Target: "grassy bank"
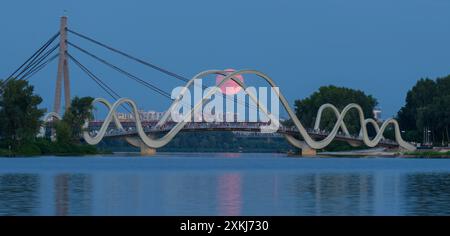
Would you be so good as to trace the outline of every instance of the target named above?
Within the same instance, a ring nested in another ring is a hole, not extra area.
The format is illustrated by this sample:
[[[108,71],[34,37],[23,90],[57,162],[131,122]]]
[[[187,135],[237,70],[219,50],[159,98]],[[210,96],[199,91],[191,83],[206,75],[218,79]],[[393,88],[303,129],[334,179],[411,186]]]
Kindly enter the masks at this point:
[[[450,151],[445,152],[431,151],[416,151],[412,152],[406,152],[402,154],[406,156],[423,157],[435,157],[450,158]]]
[[[34,156],[45,155],[68,156],[80,156],[85,155],[106,154],[110,154],[110,151],[104,150],[99,149],[95,146],[84,144],[63,144],[55,142],[45,139],[36,139],[38,140],[24,144],[17,148],[13,150],[6,149],[4,148],[0,148],[0,156],[14,157],[15,156]]]

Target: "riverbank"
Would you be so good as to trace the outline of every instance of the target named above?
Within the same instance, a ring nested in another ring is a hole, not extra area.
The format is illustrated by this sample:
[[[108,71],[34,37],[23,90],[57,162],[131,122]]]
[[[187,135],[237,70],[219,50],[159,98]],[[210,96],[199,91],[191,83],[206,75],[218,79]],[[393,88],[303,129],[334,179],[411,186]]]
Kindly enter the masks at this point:
[[[114,154],[113,152],[102,150],[86,150],[83,148],[74,151],[73,149],[69,151],[57,152],[21,152],[22,151],[16,152],[3,149],[0,149],[0,157],[30,157],[51,156],[80,156],[101,155],[107,155]]]
[[[446,150],[442,150],[444,151],[422,151],[406,152],[402,154],[403,156],[408,157],[416,157],[435,158],[450,158],[450,151]]]
[[[424,151],[422,150],[410,152],[405,152],[393,151],[387,150],[383,148],[373,148],[375,149],[370,149],[350,151],[328,152],[321,152],[317,154],[319,155],[331,157],[365,157],[370,156],[385,157],[389,157],[422,158],[450,158],[450,150],[442,150]]]
[[[60,144],[44,140],[25,145],[15,151],[11,151],[0,147],[0,157],[47,156],[74,156],[97,155],[119,155],[123,154],[136,155],[140,155],[140,152],[135,150],[114,152],[94,146],[85,144]],[[436,150],[430,151],[420,150],[412,152],[404,152],[394,151],[383,148],[371,148],[371,149],[340,151],[326,151],[318,152],[316,157],[352,157],[356,158],[361,157],[379,157],[394,158],[398,157],[403,158],[450,158],[450,150]],[[229,154],[260,153],[285,154],[290,157],[290,152],[267,152],[261,151],[252,152],[247,150],[243,152],[241,151],[233,152],[235,151],[212,150],[197,152],[199,151],[168,151],[162,150],[157,152],[161,154],[180,153],[193,153],[191,154],[201,153],[210,154],[225,153]]]
[[[38,139],[31,142],[27,143],[20,146],[14,149],[7,149],[3,146],[0,150],[0,157],[11,157],[44,156],[48,155],[55,156],[76,156],[91,155],[108,154],[112,154],[112,152],[104,149],[99,149],[95,146],[79,143],[80,144],[68,143],[59,143],[44,139]]]

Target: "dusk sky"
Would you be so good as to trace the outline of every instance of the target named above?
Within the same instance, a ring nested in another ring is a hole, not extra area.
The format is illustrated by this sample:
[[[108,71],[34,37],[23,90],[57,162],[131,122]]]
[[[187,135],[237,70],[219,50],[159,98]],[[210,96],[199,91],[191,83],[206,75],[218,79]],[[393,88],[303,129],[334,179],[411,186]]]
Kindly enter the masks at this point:
[[[450,0],[315,0],[303,1],[295,0],[259,1],[229,0],[225,1],[207,0],[174,1],[170,0],[150,1],[97,1],[79,0],[75,1],[47,0],[34,1],[14,0],[3,0],[0,4],[0,27],[1,31],[0,58],[0,77],[6,77],[58,30],[60,17],[65,9],[69,18],[69,28],[189,78],[203,70],[212,69],[256,69],[266,73],[274,79],[293,107],[293,100],[308,96],[321,86],[333,84],[362,90],[378,99],[384,118],[394,115],[403,104],[407,91],[422,77],[436,78],[450,75]],[[170,106],[167,99],[129,80],[71,48],[69,52],[114,88],[121,95],[136,99],[141,108],[162,111]],[[68,40],[94,52],[167,91],[183,83],[151,69],[115,55],[70,34]],[[30,80],[40,95],[44,97],[43,108],[52,108],[57,65],[55,61]],[[71,62],[72,95],[108,97]]]

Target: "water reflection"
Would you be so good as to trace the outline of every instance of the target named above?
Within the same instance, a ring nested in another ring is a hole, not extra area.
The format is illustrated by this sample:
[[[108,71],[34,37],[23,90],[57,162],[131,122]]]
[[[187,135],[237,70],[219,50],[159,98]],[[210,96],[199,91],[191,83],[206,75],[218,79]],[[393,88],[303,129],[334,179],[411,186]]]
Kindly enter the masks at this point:
[[[110,171],[84,173],[0,174],[0,215],[450,215],[450,172],[387,171],[383,170],[359,171],[304,171],[299,173],[281,170],[213,170],[215,171],[182,169],[178,171],[144,171],[132,172]]]
[[[217,198],[217,192],[216,190],[218,182],[217,178],[218,178],[217,174],[211,173],[196,172],[192,173],[186,172],[188,173],[163,173],[162,180],[164,184],[162,187],[163,191],[161,191],[162,205],[154,208],[152,214],[160,214],[157,212],[167,215],[203,215],[208,213],[212,214],[216,214]]]
[[[55,215],[63,216],[66,215],[89,215],[91,212],[91,204],[92,206],[91,197],[92,189],[91,176],[82,174],[59,174],[54,177],[55,205]]]
[[[418,215],[450,215],[450,173],[420,173],[418,174],[408,174],[404,177],[405,187],[405,193],[404,198],[405,210],[407,214]]]
[[[153,199],[153,194],[160,194],[159,186],[155,183],[155,179],[151,177],[149,179],[145,176],[134,174],[122,173],[124,174],[104,174],[98,175],[95,179],[95,192],[94,194],[95,210],[93,214],[102,215],[145,215],[144,211],[148,211],[147,214],[152,214],[151,209],[158,205],[159,203]]]
[[[217,195],[218,201],[218,214],[221,215],[232,216],[236,216],[241,215],[242,194],[241,190],[242,186],[241,179],[241,175],[238,173],[229,173],[218,176],[218,185],[217,187],[218,189]]]
[[[40,204],[39,199],[40,189],[40,180],[38,174],[5,174],[0,176],[0,215],[34,215],[38,214],[35,207]]]
[[[297,215],[369,215],[373,214],[373,195],[374,177],[370,174],[333,174],[325,173],[323,174],[313,174],[292,176],[291,181],[285,183],[286,186],[282,186],[278,191],[283,191],[283,189],[288,189],[288,192],[281,201],[293,202],[290,214]]]

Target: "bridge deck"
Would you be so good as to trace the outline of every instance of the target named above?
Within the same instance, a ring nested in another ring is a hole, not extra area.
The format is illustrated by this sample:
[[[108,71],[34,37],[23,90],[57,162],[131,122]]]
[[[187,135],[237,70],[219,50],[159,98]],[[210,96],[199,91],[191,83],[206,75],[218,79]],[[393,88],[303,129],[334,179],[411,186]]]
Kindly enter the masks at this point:
[[[269,124],[265,123],[258,123],[242,122],[228,123],[224,122],[218,123],[209,123],[200,122],[196,123],[188,123],[182,128],[181,132],[215,131],[227,131],[250,132],[258,133],[261,132],[261,127]],[[115,127],[113,123],[111,123],[105,137],[137,136],[137,131],[134,122],[122,122],[124,130],[120,130]],[[147,134],[156,134],[170,131],[177,123],[170,123],[157,128],[155,126],[157,122],[142,122],[142,126]],[[335,138],[336,140],[345,141],[349,141],[360,144],[364,144],[361,137],[357,135],[351,135],[349,136],[342,133],[338,133]],[[308,134],[313,138],[317,140],[323,139],[329,135],[329,132],[320,130],[307,129]],[[282,126],[275,132],[279,134],[285,134],[293,136],[298,136],[299,132],[295,127],[288,127]],[[379,142],[379,146],[392,147],[398,147],[398,144],[394,141],[387,139],[385,139]],[[98,121],[90,123],[89,129],[93,134],[101,127],[102,122]]]

